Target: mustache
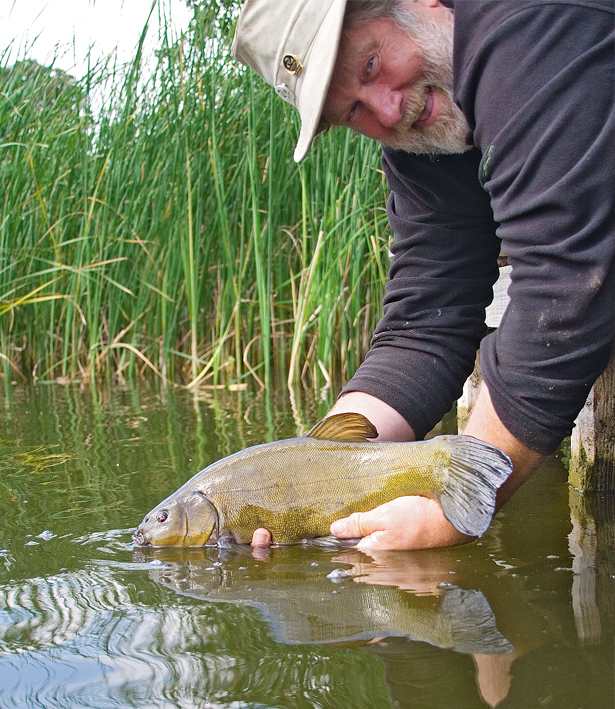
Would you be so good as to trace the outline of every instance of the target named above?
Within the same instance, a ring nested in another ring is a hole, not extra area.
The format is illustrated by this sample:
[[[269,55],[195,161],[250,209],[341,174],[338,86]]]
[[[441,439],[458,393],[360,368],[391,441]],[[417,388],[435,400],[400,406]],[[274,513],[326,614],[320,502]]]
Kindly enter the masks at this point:
[[[432,87],[428,82],[423,82],[421,85],[417,86],[410,96],[408,97],[405,105],[402,119],[397,128],[402,131],[406,131],[412,129],[420,129],[420,126],[414,125],[418,120],[425,107],[427,99]]]

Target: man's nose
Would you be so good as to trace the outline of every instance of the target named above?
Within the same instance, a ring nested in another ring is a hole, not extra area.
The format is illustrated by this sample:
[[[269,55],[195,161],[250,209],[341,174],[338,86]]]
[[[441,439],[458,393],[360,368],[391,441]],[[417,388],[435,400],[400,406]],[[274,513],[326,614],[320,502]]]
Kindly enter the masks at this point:
[[[401,91],[391,89],[385,86],[372,85],[369,89],[363,103],[367,105],[379,122],[384,126],[388,128],[393,128],[397,126],[402,119],[403,111],[403,95]]]

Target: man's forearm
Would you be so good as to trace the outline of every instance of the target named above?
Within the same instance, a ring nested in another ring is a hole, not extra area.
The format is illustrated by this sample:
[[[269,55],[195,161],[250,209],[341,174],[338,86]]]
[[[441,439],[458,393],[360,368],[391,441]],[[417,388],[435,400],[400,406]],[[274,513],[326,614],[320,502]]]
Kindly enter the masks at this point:
[[[498,492],[497,509],[501,507],[524,482],[530,477],[541,464],[547,456],[527,447],[515,438],[503,425],[493,407],[487,386],[483,384],[463,435],[469,435],[492,444],[499,448],[509,455],[514,464],[513,472],[509,479],[504,483]]]

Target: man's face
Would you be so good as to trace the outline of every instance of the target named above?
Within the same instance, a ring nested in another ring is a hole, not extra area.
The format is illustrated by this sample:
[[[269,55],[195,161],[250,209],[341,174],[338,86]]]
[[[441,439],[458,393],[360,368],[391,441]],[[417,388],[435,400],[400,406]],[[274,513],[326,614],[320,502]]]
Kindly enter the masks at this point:
[[[323,111],[323,118],[333,125],[343,125],[391,147],[414,153],[460,153],[470,149],[465,140],[469,128],[463,115],[452,99],[452,45],[453,29],[452,14],[443,4],[419,1],[412,6],[417,9],[408,17],[407,29],[387,19],[380,19],[346,30],[342,36],[332,80]]]

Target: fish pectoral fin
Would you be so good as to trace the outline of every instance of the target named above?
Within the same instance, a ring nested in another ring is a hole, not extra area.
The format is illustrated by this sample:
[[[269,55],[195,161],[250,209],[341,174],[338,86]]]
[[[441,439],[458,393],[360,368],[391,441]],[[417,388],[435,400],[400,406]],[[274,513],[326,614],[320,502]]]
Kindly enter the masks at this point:
[[[319,422],[305,435],[308,437],[323,440],[345,442],[366,442],[370,439],[377,438],[378,432],[376,428],[366,417],[361,414],[355,413],[341,413],[327,417]]]

